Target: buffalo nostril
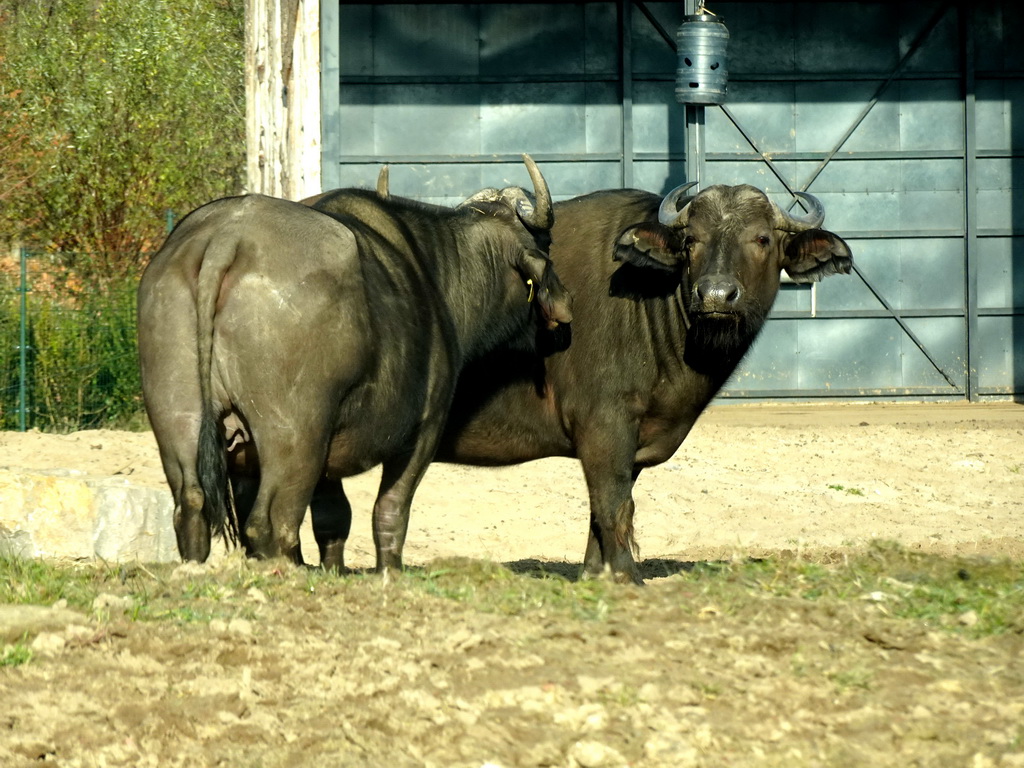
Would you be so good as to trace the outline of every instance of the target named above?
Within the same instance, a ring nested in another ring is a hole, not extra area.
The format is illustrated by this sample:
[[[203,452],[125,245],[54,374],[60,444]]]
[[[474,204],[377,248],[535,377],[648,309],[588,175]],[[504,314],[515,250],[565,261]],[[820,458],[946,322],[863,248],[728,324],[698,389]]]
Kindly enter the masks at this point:
[[[721,307],[734,304],[739,300],[741,291],[739,286],[735,281],[706,279],[698,281],[696,288],[698,300],[702,302],[709,307]]]

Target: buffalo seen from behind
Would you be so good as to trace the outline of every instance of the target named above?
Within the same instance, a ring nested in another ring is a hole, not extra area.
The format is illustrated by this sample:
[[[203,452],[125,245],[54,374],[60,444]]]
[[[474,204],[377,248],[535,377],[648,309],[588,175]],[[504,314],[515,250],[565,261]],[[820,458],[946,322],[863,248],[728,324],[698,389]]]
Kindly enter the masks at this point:
[[[539,169],[524,155],[535,190],[535,202],[521,189],[485,190],[454,210],[357,190],[351,211],[333,217],[298,203],[255,195],[222,199],[203,206],[183,219],[147,268],[139,285],[139,348],[145,402],[175,502],[174,524],[181,557],[202,562],[210,555],[212,533],[239,540],[249,554],[261,557],[286,556],[300,563],[299,527],[310,505],[324,566],[340,568],[350,512],[339,479],[382,464],[382,480],[372,514],[378,569],[399,568],[413,494],[435,452],[461,367],[469,360],[507,342],[531,344],[540,327],[549,329],[572,320],[569,299],[546,254],[552,220],[551,198]]]
[[[752,186],[712,186],[688,198],[689,183],[662,197],[636,190],[601,191],[556,204],[550,255],[574,302],[571,345],[547,356],[543,345],[532,349],[496,349],[463,369],[435,461],[474,465],[507,465],[553,456],[578,458],[589,489],[591,515],[584,574],[610,573],[618,581],[642,583],[635,559],[633,487],[642,470],[668,460],[680,446],[697,419],[734,370],[762,328],[778,292],[782,269],[798,284],[852,270],[851,250],[840,237],[822,229],[824,210],[817,198],[802,193],[811,211],[804,218],[790,215]],[[335,504],[338,540],[320,542],[321,549],[341,551],[347,531],[347,503]],[[323,210],[344,210],[345,196],[309,201]],[[377,194],[387,197],[386,183],[380,183]]]

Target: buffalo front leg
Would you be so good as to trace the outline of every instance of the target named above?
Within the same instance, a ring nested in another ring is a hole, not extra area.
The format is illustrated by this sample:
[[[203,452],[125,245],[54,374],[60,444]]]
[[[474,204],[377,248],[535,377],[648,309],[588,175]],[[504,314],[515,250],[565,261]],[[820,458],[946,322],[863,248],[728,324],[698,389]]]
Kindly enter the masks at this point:
[[[402,555],[409,522],[412,498],[433,456],[438,440],[434,439],[421,439],[413,451],[393,458],[383,464],[380,488],[373,510],[372,522],[378,572],[399,571],[402,567]]]
[[[591,512],[588,541],[584,563],[584,576],[598,576],[608,573],[616,582],[643,584],[634,556],[636,549],[633,524],[635,506],[632,496],[632,490],[640,470],[633,467],[633,452],[619,457],[598,451],[594,455],[581,451],[580,456],[589,492]]]
[[[610,515],[605,508],[603,514],[595,511],[593,499],[587,547],[584,563],[584,575],[589,576],[598,576],[609,571],[616,582],[625,583],[643,584],[634,555],[637,550],[634,534],[633,521],[635,510],[635,503],[631,495],[632,483],[630,483],[625,499],[615,506]]]
[[[350,533],[352,517],[351,507],[340,481],[321,478],[316,487],[310,505],[313,533],[319,549],[322,568],[342,573],[346,572],[344,564],[344,549]]]

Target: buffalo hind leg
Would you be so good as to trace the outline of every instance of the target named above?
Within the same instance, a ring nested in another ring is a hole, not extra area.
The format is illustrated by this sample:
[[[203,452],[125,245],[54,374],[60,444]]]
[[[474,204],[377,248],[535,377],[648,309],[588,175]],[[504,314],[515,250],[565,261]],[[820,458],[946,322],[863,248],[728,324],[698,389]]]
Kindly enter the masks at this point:
[[[260,447],[260,480],[258,493],[245,527],[245,533],[255,556],[264,559],[281,556],[299,565],[303,563],[299,540],[299,530],[321,474],[326,454],[327,437],[317,435],[308,440],[274,440],[280,437],[279,431],[261,442],[259,436],[255,439]]]
[[[166,470],[169,483],[174,490],[175,507],[173,521],[179,553],[184,561],[206,562],[211,550],[212,536],[210,525],[203,513],[204,495],[199,483],[194,466],[182,465]]]
[[[203,513],[204,494],[200,486],[196,466],[196,451],[198,443],[198,419],[184,416],[168,418],[167,409],[151,408],[150,419],[154,434],[157,438],[163,469],[174,500],[173,523],[179,554],[183,561],[205,562],[210,554],[212,542],[211,526]]]
[[[319,549],[321,568],[342,573],[347,572],[344,563],[344,549],[350,533],[352,517],[351,506],[345,494],[340,480],[332,480],[324,477],[317,483],[310,505],[313,533]]]
[[[230,474],[230,480],[239,536],[239,542],[247,556],[251,557],[255,556],[252,544],[246,532],[247,523],[255,503],[260,481],[258,475],[242,475]]]

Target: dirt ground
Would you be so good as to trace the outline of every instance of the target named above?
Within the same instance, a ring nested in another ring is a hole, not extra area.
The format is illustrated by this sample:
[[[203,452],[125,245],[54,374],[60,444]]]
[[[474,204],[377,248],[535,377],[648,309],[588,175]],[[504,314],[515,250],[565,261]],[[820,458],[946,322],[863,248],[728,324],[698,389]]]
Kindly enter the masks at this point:
[[[269,571],[295,587],[286,600],[258,588],[217,592],[223,617],[207,622],[132,622],[115,598],[96,615],[37,637],[33,662],[0,671],[0,766],[48,762],[64,766],[585,766],[1024,766],[1024,666],[1020,633],[975,640],[891,620],[878,600],[853,600],[839,605],[772,599],[756,610],[707,605],[677,573],[688,563],[785,552],[811,557],[857,552],[878,538],[936,554],[1024,558],[1024,405],[1006,404],[718,405],[708,410],[672,461],[642,474],[636,486],[637,532],[648,588],[612,587],[614,607],[571,615],[539,609],[511,614],[480,610],[471,600],[417,599],[400,583],[353,577],[306,590],[303,571]],[[522,571],[537,563],[572,576],[582,560],[588,518],[585,485],[575,461],[548,460],[497,470],[434,465],[416,495],[405,560],[415,567],[450,556],[490,560]],[[160,486],[164,481],[151,435],[97,430],[65,436],[0,433],[0,467],[67,468]],[[356,568],[373,566],[369,514],[378,475],[372,472],[346,482],[355,517],[347,561]],[[211,565],[178,567],[158,581],[169,591],[193,578],[235,579],[241,572],[266,575],[268,567],[220,553]],[[307,537],[303,550],[315,561],[315,548]]]
[[[716,405],[704,413],[674,459],[642,473],[635,487],[637,535],[642,557],[693,560],[782,549],[833,550],[887,538],[917,549],[946,553],[995,553],[1024,558],[1024,404],[938,404]],[[586,541],[588,506],[582,473],[574,459],[548,459],[519,466],[494,469],[434,464],[416,494],[405,553],[406,563],[419,564],[439,557],[464,556],[508,561],[532,558],[580,563]],[[67,468],[92,476],[122,475],[136,484],[167,488],[151,434],[96,430],[64,435],[0,432],[0,466],[34,469]],[[374,470],[344,482],[353,507],[353,529],[345,561],[354,568],[372,567],[374,558],[369,519],[380,471]],[[309,562],[317,562],[317,551],[307,533],[303,548]]]

